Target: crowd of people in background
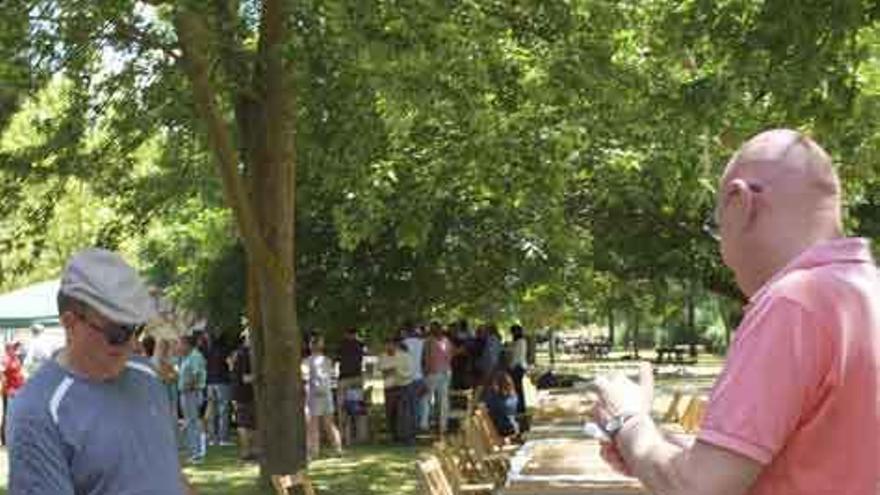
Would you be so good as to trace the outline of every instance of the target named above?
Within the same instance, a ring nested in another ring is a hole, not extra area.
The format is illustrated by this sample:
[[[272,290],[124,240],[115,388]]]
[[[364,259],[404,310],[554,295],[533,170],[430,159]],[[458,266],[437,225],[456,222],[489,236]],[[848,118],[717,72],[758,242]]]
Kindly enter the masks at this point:
[[[383,382],[386,427],[392,442],[413,445],[417,435],[433,432],[444,435],[450,425],[451,391],[472,390],[486,406],[499,431],[506,436],[520,433],[525,410],[523,379],[528,368],[527,347],[522,326],[514,325],[510,328],[510,340],[505,344],[496,325],[488,322],[471,330],[465,320],[444,326],[435,320],[427,325],[405,324],[385,340],[384,349],[378,349],[378,366]],[[254,460],[259,455],[249,333],[244,331],[235,346],[204,331],[193,331],[176,339],[146,336],[137,342],[136,352],[149,358],[168,395],[171,416],[178,426],[181,449],[190,463],[202,463],[209,445],[229,445],[233,443],[231,425],[236,426],[240,458]],[[302,370],[304,383],[307,451],[310,459],[319,456],[321,443],[329,443],[335,455],[340,455],[344,444],[364,440],[371,434],[368,430],[364,362],[369,350],[359,337],[356,329],[348,329],[332,353],[328,354],[324,336],[308,333],[305,343]],[[4,420],[8,402],[24,383],[29,367],[37,367],[50,356],[40,338],[43,328],[36,325],[27,350],[18,342],[7,343],[2,362],[2,389]]]
[[[150,335],[141,340],[138,351],[150,359],[167,392],[171,406],[169,413],[180,426],[180,442],[189,463],[203,462],[209,445],[233,445],[231,426],[233,415],[238,435],[239,455],[243,460],[255,460],[259,452],[255,434],[256,422],[249,336],[247,331],[243,332],[234,347],[221,338],[213,338],[207,332],[195,331],[176,339],[156,339]]]
[[[527,347],[522,326],[511,326],[511,339],[505,346],[497,326],[492,323],[480,325],[472,332],[464,320],[443,327],[439,322],[432,322],[427,327],[404,324],[399,333],[388,338],[385,344],[385,352],[380,361],[380,368],[384,379],[386,422],[393,441],[413,445],[417,433],[428,433],[432,424],[442,436],[449,426],[450,390],[473,390],[481,401],[485,403],[493,421],[503,435],[517,435],[521,430],[526,406],[523,382],[528,366]]]
[[[494,323],[481,324],[473,330],[462,320],[445,326],[435,320],[424,326],[406,323],[386,337],[383,348],[378,350],[378,366],[384,390],[385,425],[390,442],[414,445],[418,435],[433,433],[444,435],[449,427],[453,391],[467,391],[485,405],[497,427],[505,435],[517,435],[522,431],[526,405],[523,381],[528,369],[528,348],[522,325],[512,325],[507,343]],[[343,445],[368,437],[366,384],[364,361],[369,351],[355,329],[348,329],[332,352],[328,352],[324,337],[316,333],[306,333],[302,369],[306,395],[307,441],[309,458],[318,457],[322,443],[329,444],[335,455],[341,454]]]

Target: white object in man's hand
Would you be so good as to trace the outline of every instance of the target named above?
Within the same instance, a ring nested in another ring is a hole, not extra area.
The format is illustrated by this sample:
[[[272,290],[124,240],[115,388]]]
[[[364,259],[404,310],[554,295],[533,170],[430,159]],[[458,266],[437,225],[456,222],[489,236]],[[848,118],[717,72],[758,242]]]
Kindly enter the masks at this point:
[[[610,435],[606,432],[602,426],[595,422],[586,422],[583,428],[584,434],[590,438],[604,442],[610,442],[612,439]]]
[[[644,414],[650,414],[653,397],[653,372],[650,363],[642,363],[640,370],[640,379],[638,384],[634,382],[621,373],[617,373],[611,376],[599,375],[595,381],[595,386],[599,399],[593,414],[600,423],[604,424],[614,418]]]

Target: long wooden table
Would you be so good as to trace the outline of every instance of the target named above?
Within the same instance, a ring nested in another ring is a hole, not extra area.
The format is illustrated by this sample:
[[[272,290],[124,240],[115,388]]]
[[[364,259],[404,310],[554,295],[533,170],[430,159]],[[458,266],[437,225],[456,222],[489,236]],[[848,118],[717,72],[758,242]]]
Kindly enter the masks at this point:
[[[584,389],[574,389],[540,391],[536,399],[536,403],[533,408],[532,419],[534,423],[565,421],[570,422],[582,422],[588,419],[596,400],[595,395]]]
[[[619,495],[642,494],[647,493],[638,480],[621,475],[612,470],[600,456],[600,444],[593,439],[543,439],[528,441],[520,448],[511,460],[511,466],[505,485],[498,491],[502,495],[564,495],[587,494]]]

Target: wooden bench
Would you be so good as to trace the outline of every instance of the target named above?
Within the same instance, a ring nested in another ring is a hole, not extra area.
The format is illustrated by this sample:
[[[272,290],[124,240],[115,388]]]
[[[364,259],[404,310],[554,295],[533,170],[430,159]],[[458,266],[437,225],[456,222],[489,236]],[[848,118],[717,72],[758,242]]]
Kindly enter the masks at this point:
[[[462,470],[462,466],[465,462],[460,453],[446,444],[439,443],[434,445],[432,452],[437,458],[455,494],[459,495],[470,494],[478,495],[483,494],[487,495],[492,493],[496,487],[495,483],[469,479]]]
[[[683,393],[680,391],[675,391],[669,406],[661,421],[665,423],[678,423],[681,418],[680,408],[683,397]]]
[[[498,451],[487,439],[486,433],[475,418],[471,417],[464,421],[463,429],[464,443],[469,455],[473,460],[474,465],[480,477],[498,484],[503,482],[509,467],[509,455]]]
[[[417,461],[417,475],[420,486],[424,495],[455,495],[452,487],[443,470],[439,460],[434,456],[428,456],[424,459]]]
[[[686,408],[679,422],[686,433],[694,433],[698,431],[705,415],[707,406],[707,401],[699,396],[694,396]]]
[[[304,473],[299,473],[295,475],[275,475],[271,476],[271,481],[277,495],[293,495],[293,488],[300,487],[302,495],[317,495],[311,480]]]
[[[505,439],[498,431],[490,416],[487,408],[484,404],[480,404],[474,412],[473,417],[483,436],[486,445],[494,452],[508,452],[516,450],[519,446],[507,443]]]
[[[457,420],[459,424],[472,415],[476,405],[475,394],[473,389],[466,389],[462,390],[450,390],[449,393],[450,409],[448,418]],[[464,403],[464,408],[453,407],[458,403]]]

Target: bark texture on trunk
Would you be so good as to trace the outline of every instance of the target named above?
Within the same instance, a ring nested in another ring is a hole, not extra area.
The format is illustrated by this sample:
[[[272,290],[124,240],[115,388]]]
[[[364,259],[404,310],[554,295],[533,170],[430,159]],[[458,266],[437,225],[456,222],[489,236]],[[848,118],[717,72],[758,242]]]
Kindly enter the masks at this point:
[[[233,212],[247,253],[248,269],[248,312],[253,345],[259,432],[264,453],[260,468],[265,480],[269,475],[295,473],[305,466],[304,392],[300,373],[301,347],[296,318],[294,258],[295,192],[295,113],[291,58],[288,53],[290,38],[290,0],[263,0],[258,48],[253,66],[253,77],[228,74],[234,82],[230,95],[219,95],[212,80],[210,52],[212,39],[199,13],[181,6],[175,14],[175,26],[183,54],[183,68],[192,86],[197,111],[203,123],[223,184],[226,200]],[[217,100],[222,96],[234,103],[236,114],[233,125],[227,121]],[[239,42],[226,31],[225,46]],[[220,54],[239,53],[235,50],[221,49]],[[242,81],[251,81],[250,87],[241,88]],[[233,15],[228,8],[223,15]]]

